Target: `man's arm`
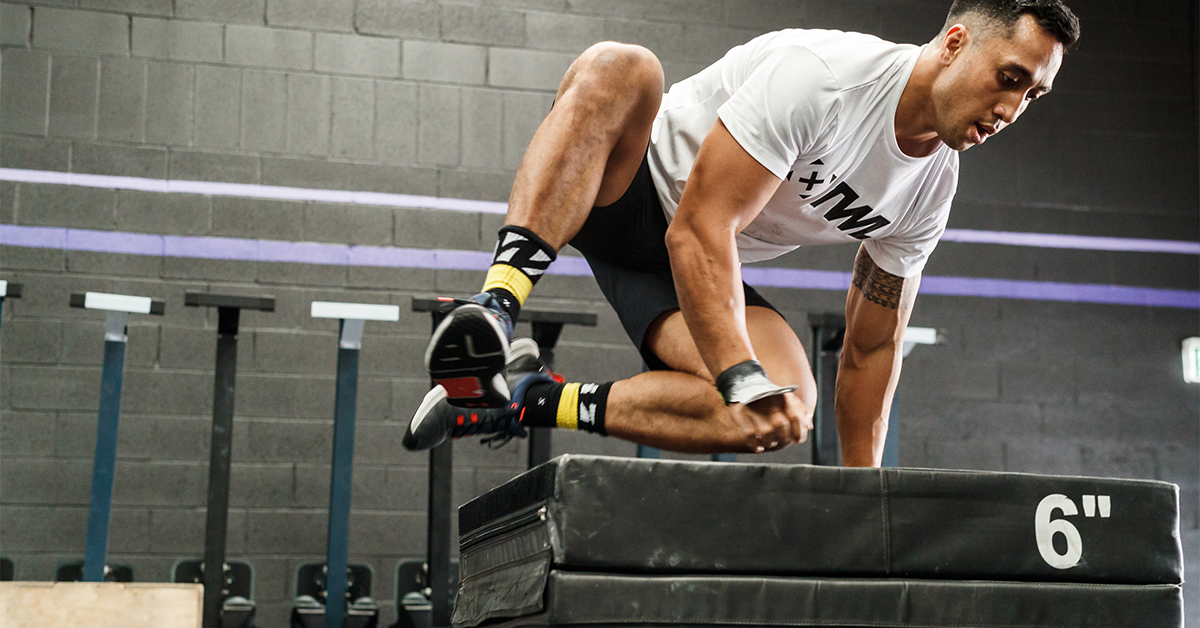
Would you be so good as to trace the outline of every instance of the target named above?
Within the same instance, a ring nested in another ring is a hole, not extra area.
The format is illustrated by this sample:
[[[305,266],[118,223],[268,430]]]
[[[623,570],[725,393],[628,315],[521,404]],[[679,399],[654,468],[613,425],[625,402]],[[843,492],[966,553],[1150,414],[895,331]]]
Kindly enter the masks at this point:
[[[747,331],[744,300],[735,236],[758,215],[782,182],[743,149],[719,119],[702,143],[677,210],[668,230],[666,239],[682,313],[700,354],[714,378],[732,366],[756,358]],[[729,406],[734,419],[741,426],[752,446],[759,440],[764,447],[802,440],[806,430],[797,411],[798,403],[791,392],[748,404]]]
[[[844,465],[849,466],[880,466],[891,404],[901,368],[903,335],[909,320],[921,276],[903,278],[887,272],[877,266],[864,247],[860,247],[855,263],[852,284],[847,296],[846,313],[847,327],[836,384],[836,413]]]

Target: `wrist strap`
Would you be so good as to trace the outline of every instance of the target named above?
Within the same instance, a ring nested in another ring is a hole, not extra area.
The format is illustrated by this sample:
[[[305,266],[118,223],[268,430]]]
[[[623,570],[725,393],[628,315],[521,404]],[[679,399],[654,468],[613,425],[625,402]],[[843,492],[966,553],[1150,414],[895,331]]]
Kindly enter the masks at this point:
[[[770,380],[759,362],[755,360],[748,360],[728,368],[716,378],[716,385],[726,405],[737,404],[748,404],[767,397],[795,391],[798,386],[778,386]]]

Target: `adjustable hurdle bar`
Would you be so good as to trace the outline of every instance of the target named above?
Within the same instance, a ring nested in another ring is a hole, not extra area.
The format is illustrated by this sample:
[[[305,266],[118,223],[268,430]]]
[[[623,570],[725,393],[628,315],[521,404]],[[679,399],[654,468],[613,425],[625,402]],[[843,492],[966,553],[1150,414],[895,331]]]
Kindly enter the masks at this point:
[[[430,451],[427,541],[427,581],[431,596],[431,625],[436,628],[448,627],[451,623],[452,569],[450,560],[452,499],[453,442],[449,440]],[[596,326],[598,318],[596,312],[556,310],[522,307],[520,320],[530,322],[533,340],[538,343],[540,355],[549,367],[553,367],[554,349],[564,325]],[[550,460],[552,428],[528,428],[530,432],[527,455],[528,469]],[[432,321],[432,330],[436,330],[444,315],[441,308],[446,302],[436,298],[412,297],[412,312],[430,312]]]
[[[83,573],[83,582],[100,582],[104,581],[115,468],[123,370],[127,337],[128,316],[132,313],[162,315],[165,309],[164,303],[146,297],[89,292],[71,294],[70,307],[106,311],[105,345],[96,444]]]
[[[248,297],[187,292],[185,296],[185,305],[189,307],[215,307],[218,311],[217,345],[214,384],[213,417],[207,502],[203,578],[204,590],[202,627],[207,628],[220,628],[225,588],[227,525],[231,469],[231,457],[236,375],[237,346],[240,313],[242,309],[274,313],[276,303],[273,297]]]
[[[340,336],[337,365],[337,376],[326,567],[326,593],[325,628],[343,628],[346,605],[349,521],[350,515],[356,407],[359,360],[364,324],[367,320],[395,322],[399,320],[399,306],[388,305],[325,302],[315,301],[311,307],[311,317],[338,319]]]

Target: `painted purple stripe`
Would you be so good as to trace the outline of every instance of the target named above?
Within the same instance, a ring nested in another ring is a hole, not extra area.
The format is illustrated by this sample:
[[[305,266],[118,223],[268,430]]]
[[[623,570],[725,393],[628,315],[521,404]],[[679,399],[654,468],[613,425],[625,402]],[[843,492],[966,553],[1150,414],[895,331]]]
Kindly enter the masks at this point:
[[[490,267],[491,253],[478,251],[412,249],[209,237],[167,236],[60,228],[0,225],[0,245],[130,254],[255,261],[482,271]],[[927,276],[922,279],[921,294],[1098,303],[1200,309],[1200,292],[1140,287],[959,277]],[[745,267],[742,275],[752,286],[843,291],[849,287],[850,274],[842,272],[777,268]],[[563,256],[550,267],[549,274],[584,276],[592,274],[583,258]]]
[[[0,244],[36,248],[48,248],[65,249],[67,240],[66,229],[51,227],[28,227],[0,224]]]
[[[1200,242],[1124,238],[1035,233],[947,229],[942,237],[943,241],[970,243],[985,243],[1046,248],[1100,250],[1129,252],[1174,253],[1196,255],[1200,254]]]
[[[0,168],[0,180],[178,193],[340,203],[500,214],[507,212],[507,203],[437,197],[358,191],[346,191],[236,183],[153,179],[18,169]],[[1184,254],[1200,255],[1200,242],[1013,232],[947,229],[942,239],[949,242],[997,244],[1028,247]]]
[[[102,252],[117,252],[127,254],[162,256],[164,252],[163,236],[144,234],[67,229],[64,249],[68,250]]]
[[[832,290],[845,290],[849,288],[852,274],[846,272],[811,270],[755,267],[742,267],[742,278],[748,283],[757,287],[769,287]]]

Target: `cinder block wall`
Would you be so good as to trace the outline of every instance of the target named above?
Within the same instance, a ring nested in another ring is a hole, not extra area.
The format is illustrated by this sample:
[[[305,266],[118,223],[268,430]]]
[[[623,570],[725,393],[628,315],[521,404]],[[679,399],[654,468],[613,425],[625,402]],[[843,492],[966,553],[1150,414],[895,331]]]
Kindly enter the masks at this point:
[[[526,146],[572,57],[601,38],[644,44],[660,55],[670,83],[687,76],[754,35],[784,26],[835,27],[921,44],[940,28],[947,0],[496,0],[445,2],[414,0],[65,0],[14,3],[0,2],[0,168],[352,190],[504,201]],[[398,324],[369,323],[363,349],[351,540],[352,562],[370,564],[386,622],[394,621],[395,562],[424,554],[427,457],[400,448],[402,428],[428,384],[419,362],[430,324],[424,314],[408,312],[412,295],[474,293],[482,277],[474,272],[174,258],[0,246],[0,278],[25,283],[25,297],[5,302],[0,388],[0,554],[15,560],[17,579],[49,580],[59,563],[82,558],[99,386],[103,316],[66,307],[70,292],[89,290],[154,296],[167,302],[167,316],[131,319],[109,560],[134,565],[139,580],[167,580],[174,562],[202,554],[216,314],[182,305],[186,290],[275,296],[275,314],[244,313],[240,338],[229,558],[252,562],[261,626],[284,625],[298,565],[324,559],[337,323],[307,317],[311,300],[395,303],[404,311]],[[922,295],[912,323],[946,330],[946,345],[919,348],[906,362],[897,421],[904,465],[1163,479],[1181,484],[1183,534],[1190,563],[1197,563],[1200,389],[1181,383],[1178,341],[1200,331],[1196,310]],[[1034,105],[1016,127],[967,153],[951,227],[1194,241],[1198,240],[1195,17],[1184,0],[1139,3],[1075,0],[1085,30],[1081,47],[1068,56],[1052,95]],[[403,247],[490,250],[501,217],[485,214],[0,182],[0,224]],[[936,252],[926,274],[1196,290],[1200,281],[1196,256],[1023,248],[946,242]],[[638,372],[641,363],[590,279],[550,276],[538,286],[535,303],[598,310],[598,328],[567,328],[558,347],[558,369],[579,379],[611,380]],[[461,503],[522,470],[523,442],[492,451],[470,442],[456,446],[455,497]],[[808,341],[807,313],[841,310],[843,293],[772,289],[766,291]],[[797,251],[772,266],[849,271],[853,246]],[[634,455],[633,445],[584,435],[556,434],[554,450]],[[809,461],[807,445],[761,458],[787,462]]]

